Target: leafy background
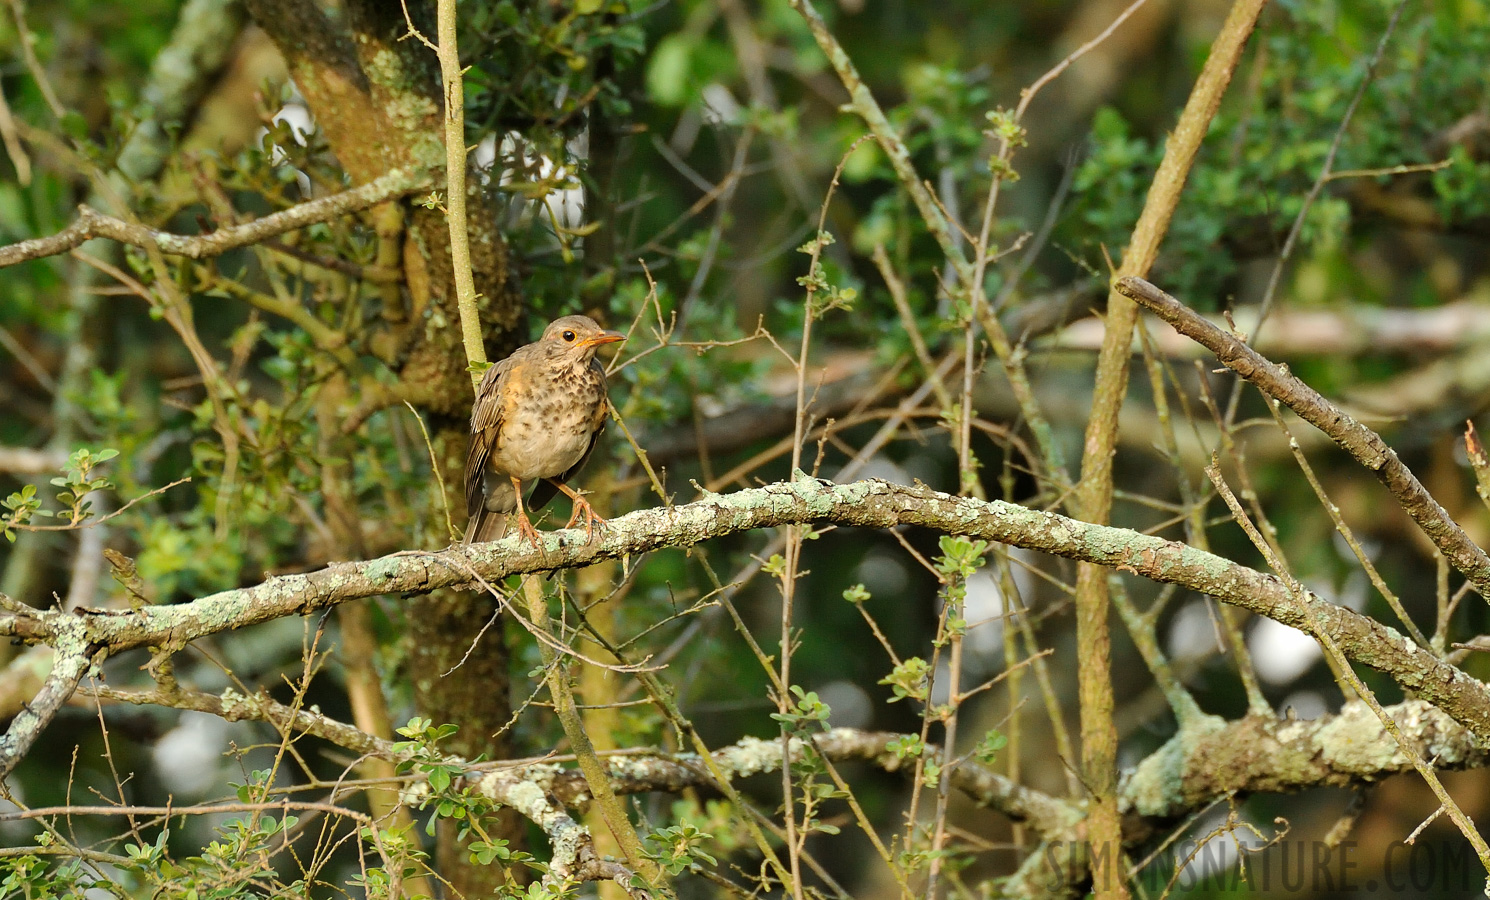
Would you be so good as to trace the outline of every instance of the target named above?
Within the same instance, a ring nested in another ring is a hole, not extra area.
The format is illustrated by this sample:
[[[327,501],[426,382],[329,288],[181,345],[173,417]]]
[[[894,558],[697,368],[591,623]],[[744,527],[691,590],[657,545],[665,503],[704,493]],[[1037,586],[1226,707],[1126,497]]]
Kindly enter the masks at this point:
[[[855,298],[818,321],[811,352],[825,385],[879,408],[921,383],[909,336],[870,255],[884,245],[924,339],[938,352],[960,340],[955,306],[938,287],[946,262],[858,119],[801,18],[784,0],[560,5],[486,0],[461,6],[468,140],[496,190],[489,209],[509,244],[529,335],[554,316],[579,310],[640,328],[610,379],[616,407],[676,499],[789,476],[790,454],[756,458],[791,429],[759,411],[791,394],[792,372],[770,339],[795,348],[803,326],[802,253],[825,215],[824,280]],[[253,248],[208,263],[170,262],[203,343],[224,367],[232,398],[215,407],[163,308],[118,291],[70,302],[83,264],[66,256],[0,270],[0,446],[117,449],[97,502],[111,509],[185,475],[193,479],[110,518],[104,543],[132,557],[154,603],[176,602],[335,559],[321,490],[329,424],[317,416],[329,355],[304,328],[255,306],[249,294],[287,297],[344,338],[364,383],[397,381],[376,359],[377,288]],[[1339,144],[1335,172],[1441,166],[1333,179],[1309,207],[1273,302],[1290,313],[1321,311],[1346,330],[1382,312],[1467,304],[1470,327],[1440,340],[1311,348],[1291,334],[1263,331],[1299,375],[1372,417],[1468,530],[1486,536],[1455,432],[1484,411],[1490,144],[1483,76],[1490,49],[1490,6],[1471,0],[1408,5]],[[55,111],[25,64],[15,17],[0,16],[1,86],[32,154],[29,180],[9,161],[0,184],[0,243],[60,231],[139,128],[161,128],[170,152],[158,178],[124,181],[124,204],[149,225],[192,233],[223,214],[254,217],[338,188],[345,176],[263,32],[244,30],[216,81],[187,117],[161,121],[143,87],[182,5],[158,0],[118,4],[74,1],[29,6],[23,16],[60,105]],[[1095,357],[1074,326],[1103,304],[1108,257],[1119,258],[1176,115],[1226,9],[1220,2],[1151,2],[1038,96],[998,207],[988,289],[1027,360],[1068,459],[1079,457]],[[1257,305],[1396,3],[1275,2],[1271,5],[1216,119],[1150,279],[1204,312]],[[951,216],[973,232],[990,177],[987,116],[1121,12],[1116,2],[999,4],[843,0],[822,10]],[[809,543],[798,595],[795,679],[833,708],[832,722],[907,733],[920,729],[922,709],[893,699],[889,663],[860,614],[867,611],[902,658],[927,655],[939,614],[937,581],[890,535],[838,531]],[[30,806],[59,804],[128,771],[130,801],[190,803],[218,795],[275,756],[267,730],[169,710],[83,706],[65,712],[10,783]],[[725,616],[690,608],[760,553],[768,535],[649,556],[605,612],[612,628],[654,655],[678,641],[667,672],[680,704],[712,745],[776,732],[766,675]],[[367,553],[445,545],[444,502],[418,420],[399,404],[372,414],[344,462]],[[1390,620],[1272,433],[1241,430],[1249,472],[1297,575],[1325,595]],[[1431,616],[1437,566],[1405,521],[1339,452],[1309,445],[1316,468],[1413,614]],[[205,691],[260,684],[287,700],[304,666],[304,623],[281,622],[203,642],[178,658],[178,676]],[[1200,466],[1178,475],[1155,448],[1149,384],[1135,376],[1135,418],[1119,454],[1117,524],[1173,534]],[[1026,678],[1019,696],[995,688],[969,705],[972,735],[1023,729],[1011,751],[1026,782],[1059,793],[1067,781],[1038,692]],[[1017,578],[1069,729],[1075,723],[1070,568],[1028,557]],[[1214,650],[1204,603],[1171,601],[1159,631],[1205,710],[1231,717],[1246,711],[1230,662]],[[1309,648],[1268,635],[1265,622],[1250,632],[1270,703],[1310,716],[1341,703],[1329,671]],[[0,549],[1,592],[39,606],[70,592],[80,536],[32,534]],[[1114,650],[1125,762],[1155,749],[1175,728],[1132,644]],[[863,474],[956,490],[956,447],[934,418],[877,454]],[[538,754],[561,741],[553,716],[529,701],[538,652],[521,629],[502,621],[511,655],[514,755]],[[990,567],[968,581],[972,679],[993,677],[1008,664],[1002,588]],[[404,602],[371,603],[382,683],[395,723],[414,715]],[[583,478],[614,514],[658,502],[636,455],[616,429]],[[1054,487],[1000,436],[975,439],[986,494],[1037,506],[1054,500]],[[1361,840],[1403,835],[1433,808],[1421,786],[1396,779],[1374,793]],[[301,255],[375,263],[376,227],[365,215],[304,230],[294,244]],[[1247,801],[1246,816],[1326,828],[1347,798],[1333,793]],[[745,623],[773,653],[781,595],[761,577],[734,596]],[[868,844],[845,828],[827,867],[855,895],[887,888],[864,870]],[[904,779],[856,770],[856,793],[877,822],[894,822],[906,801]],[[649,705],[618,709],[610,741],[620,747],[675,740]],[[1198,428],[1210,421],[1195,392],[1203,381],[1224,407],[1232,382],[1176,356],[1170,368]],[[306,688],[305,702],[350,720],[341,666],[333,653]],[[993,365],[977,386],[979,414],[1019,435],[1023,423]],[[846,425],[821,447],[820,472],[831,477],[879,425]],[[325,746],[265,779],[337,778],[348,760]],[[964,846],[967,884],[1011,870],[1009,853]],[[956,822],[992,844],[1019,838],[991,814],[957,808]],[[1261,562],[1234,526],[1214,524],[1213,549],[1250,565]],[[745,861],[734,822],[715,809],[713,851]],[[1456,637],[1485,631],[1484,606],[1466,601],[1452,624]],[[178,855],[212,838],[205,818],[170,836]],[[148,284],[161,277],[140,251],[123,250],[119,266]],[[658,827],[686,814],[654,794],[639,809]],[[87,605],[122,602],[123,588],[99,577]],[[138,682],[140,660],[112,662],[110,683]],[[910,532],[903,539],[927,558],[943,553],[932,536]],[[716,419],[729,434],[700,454],[698,438]],[[1243,393],[1239,419],[1267,414],[1259,399]],[[228,451],[222,422],[255,436]],[[1386,703],[1401,696],[1389,680],[1367,678]],[[1,823],[7,843],[25,842],[27,826]],[[0,473],[0,495],[35,477]],[[1452,783],[1481,798],[1481,772]],[[871,595],[860,606],[839,599],[857,583]],[[673,329],[659,345],[649,332],[660,315]],[[59,508],[47,476],[38,480],[47,509]],[[829,181],[842,161],[842,181],[824,208]]]

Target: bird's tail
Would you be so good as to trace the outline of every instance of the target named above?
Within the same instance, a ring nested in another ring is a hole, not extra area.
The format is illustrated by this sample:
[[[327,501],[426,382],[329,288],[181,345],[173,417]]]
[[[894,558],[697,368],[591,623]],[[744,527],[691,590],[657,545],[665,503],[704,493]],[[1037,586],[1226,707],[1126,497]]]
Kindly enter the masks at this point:
[[[505,535],[509,514],[517,510],[517,496],[510,478],[487,472],[483,479],[482,493],[468,511],[469,515],[464,542],[469,543],[499,540]]]
[[[483,505],[468,520],[464,541],[468,544],[499,540],[505,535],[509,514],[487,510]]]

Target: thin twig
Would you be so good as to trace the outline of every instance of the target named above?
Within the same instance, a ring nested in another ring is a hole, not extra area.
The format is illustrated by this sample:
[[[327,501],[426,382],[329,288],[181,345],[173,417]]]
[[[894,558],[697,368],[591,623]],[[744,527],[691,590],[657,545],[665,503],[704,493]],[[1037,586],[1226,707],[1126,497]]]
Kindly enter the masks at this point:
[[[138,503],[151,498],[182,484],[192,481],[191,477],[183,477],[130,500],[118,509],[101,517],[89,519],[66,525],[49,526],[25,524],[11,525],[10,528],[17,531],[31,531],[46,532],[71,531],[93,527],[123,514]]]

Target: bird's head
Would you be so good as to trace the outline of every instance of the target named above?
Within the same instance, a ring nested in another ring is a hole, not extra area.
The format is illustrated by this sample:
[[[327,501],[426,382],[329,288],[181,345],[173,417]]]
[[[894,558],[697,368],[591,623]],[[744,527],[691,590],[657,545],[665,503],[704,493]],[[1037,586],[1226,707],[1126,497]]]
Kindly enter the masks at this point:
[[[580,363],[588,363],[601,345],[625,340],[625,336],[620,332],[603,329],[589,317],[581,315],[572,315],[558,318],[546,328],[540,342],[548,346],[550,352],[563,357],[571,358]]]

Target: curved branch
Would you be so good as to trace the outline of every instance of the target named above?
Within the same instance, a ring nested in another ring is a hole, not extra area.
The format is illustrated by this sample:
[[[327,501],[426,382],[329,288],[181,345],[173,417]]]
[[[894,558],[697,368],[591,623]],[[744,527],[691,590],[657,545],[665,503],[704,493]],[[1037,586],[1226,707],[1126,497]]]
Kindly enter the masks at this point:
[[[55,235],[28,240],[0,248],[0,268],[67,252],[94,238],[104,237],[145,249],[156,249],[163,253],[200,259],[214,256],[304,227],[328,221],[428,187],[431,182],[424,173],[396,169],[366,184],[341,193],[305,202],[245,224],[221,229],[206,235],[180,235],[168,233],[103,214],[86,205],[80,205],[78,218],[67,228]]]
[[[869,480],[841,485],[805,478],[725,495],[711,494],[691,504],[637,511],[611,521],[602,536],[586,544],[582,528],[543,533],[538,548],[512,537],[493,543],[455,546],[441,551],[405,551],[369,561],[336,564],[318,572],[273,578],[253,587],[225,591],[187,603],[126,611],[79,610],[76,615],[54,611],[0,612],[0,633],[30,642],[98,646],[112,655],[133,648],[188,642],[204,636],[293,615],[313,614],[345,602],[388,593],[416,595],[447,587],[470,588],[479,578],[491,582],[513,574],[581,566],[665,547],[685,547],[741,531],[792,524],[830,524],[882,528],[909,524],[988,540],[1138,574],[1162,583],[1175,583],[1302,630],[1327,632],[1350,660],[1379,670],[1441,709],[1478,736],[1490,740],[1490,687],[1425,651],[1386,625],[1310,594],[1299,605],[1279,579],[1191,546],[1119,528],[1094,525],[1004,502],[960,498],[926,488]]]
[[[1433,543],[1485,598],[1490,598],[1490,557],[1476,545],[1378,434],[1361,424],[1295,376],[1142,278],[1129,276],[1116,280],[1115,290],[1145,306],[1180,332],[1213,352],[1221,363],[1322,431],[1377,477]]]

